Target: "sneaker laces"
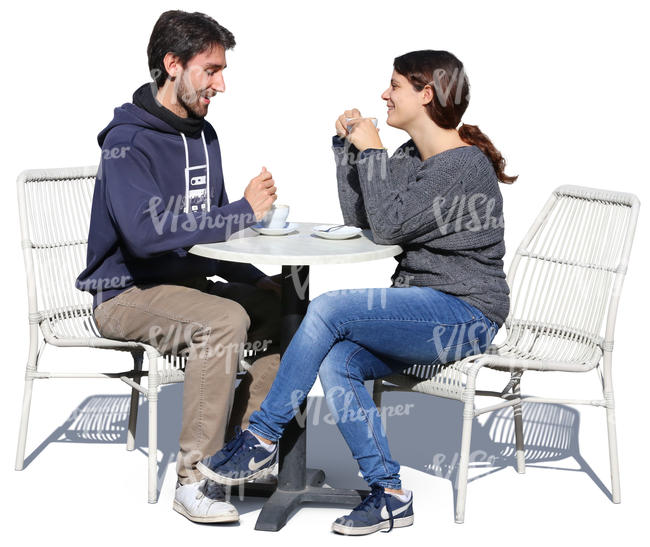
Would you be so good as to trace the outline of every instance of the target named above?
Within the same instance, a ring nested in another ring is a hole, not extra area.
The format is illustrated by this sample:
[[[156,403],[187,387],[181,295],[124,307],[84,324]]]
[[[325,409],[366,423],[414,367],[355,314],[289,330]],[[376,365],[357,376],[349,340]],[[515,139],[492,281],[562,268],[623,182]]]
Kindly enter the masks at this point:
[[[235,437],[226,443],[221,450],[223,457],[220,461],[216,462],[211,462],[211,466],[218,467],[229,461],[239,448],[243,445],[245,441],[245,437],[242,430],[240,426],[235,426]]]
[[[381,505],[382,500],[384,501],[389,517],[389,529],[384,532],[390,532],[393,528],[393,514],[389,502],[388,494],[385,491],[384,487],[377,485],[371,485],[371,493],[357,506],[352,511],[368,511],[372,508],[378,509]]]
[[[212,502],[226,501],[225,491],[222,485],[210,479],[206,479],[204,484],[198,488],[197,493],[194,499],[200,499],[204,497],[208,499]]]

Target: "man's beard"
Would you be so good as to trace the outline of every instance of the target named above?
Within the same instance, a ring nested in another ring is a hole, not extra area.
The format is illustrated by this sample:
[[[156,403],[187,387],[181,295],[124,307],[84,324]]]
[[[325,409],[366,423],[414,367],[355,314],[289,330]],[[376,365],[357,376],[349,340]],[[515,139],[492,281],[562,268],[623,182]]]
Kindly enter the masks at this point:
[[[208,105],[205,105],[200,102],[201,92],[198,92],[186,86],[182,78],[179,81],[177,93],[177,102],[184,107],[190,117],[203,119],[206,115],[208,110]]]

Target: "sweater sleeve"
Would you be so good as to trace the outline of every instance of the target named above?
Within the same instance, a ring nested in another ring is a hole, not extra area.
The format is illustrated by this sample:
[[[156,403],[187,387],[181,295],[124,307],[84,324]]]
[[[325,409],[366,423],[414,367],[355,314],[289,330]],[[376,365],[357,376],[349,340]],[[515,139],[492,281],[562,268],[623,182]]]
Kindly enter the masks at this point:
[[[139,258],[148,258],[182,248],[189,248],[197,244],[225,241],[230,235],[256,223],[255,215],[246,198],[220,206],[212,205],[209,211],[179,212],[174,200],[164,203],[161,191],[152,173],[148,157],[132,144],[128,142],[128,152],[122,159],[101,160],[100,176],[105,186],[106,199],[110,214],[129,252]]]
[[[337,181],[339,200],[345,224],[368,229],[369,225],[364,205],[363,197],[360,186],[356,162],[358,151],[350,142],[334,135],[332,148],[335,156]]]
[[[431,168],[419,170],[415,175],[406,170],[400,168],[399,160],[389,160],[387,151],[383,149],[367,149],[360,153],[357,163],[359,181],[370,226],[377,244],[398,244],[411,241],[424,234],[428,234],[428,239],[434,239],[452,231],[457,212],[459,201],[463,196],[463,188],[457,175],[451,183],[449,178]]]

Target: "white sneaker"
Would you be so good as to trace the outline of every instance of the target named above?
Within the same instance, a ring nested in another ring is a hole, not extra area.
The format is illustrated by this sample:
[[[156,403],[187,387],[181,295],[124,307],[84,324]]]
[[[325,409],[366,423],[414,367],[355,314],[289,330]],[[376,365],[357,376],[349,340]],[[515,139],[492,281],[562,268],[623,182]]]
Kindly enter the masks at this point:
[[[235,507],[225,500],[225,492],[222,486],[208,479],[204,479],[200,481],[184,485],[177,484],[173,505],[173,509],[192,521],[201,523],[234,522],[239,521],[239,515]]]

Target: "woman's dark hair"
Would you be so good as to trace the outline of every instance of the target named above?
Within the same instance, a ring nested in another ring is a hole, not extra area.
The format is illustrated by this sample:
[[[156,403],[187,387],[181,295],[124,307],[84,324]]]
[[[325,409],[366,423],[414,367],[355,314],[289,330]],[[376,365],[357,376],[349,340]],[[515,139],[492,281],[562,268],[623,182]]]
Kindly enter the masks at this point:
[[[394,70],[407,78],[416,91],[422,91],[426,85],[432,86],[433,98],[426,106],[429,117],[440,127],[446,129],[456,129],[469,103],[470,87],[462,62],[449,52],[441,50],[422,50],[407,53],[394,59]],[[466,143],[477,146],[491,161],[498,179],[505,183],[513,183],[519,176],[507,176],[504,172],[506,161],[486,135],[482,133],[478,126],[463,124],[458,130],[460,138]]]
[[[179,58],[181,65],[185,66],[188,61],[196,55],[210,49],[217,44],[223,46],[225,50],[232,49],[235,45],[235,40],[232,33],[209,16],[199,12],[191,13],[179,10],[173,10],[162,13],[154,26],[147,49],[149,70],[158,87],[162,87],[169,76],[164,65],[164,58],[167,53],[171,52]]]

